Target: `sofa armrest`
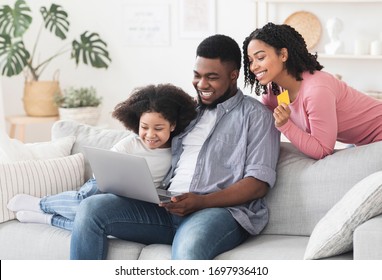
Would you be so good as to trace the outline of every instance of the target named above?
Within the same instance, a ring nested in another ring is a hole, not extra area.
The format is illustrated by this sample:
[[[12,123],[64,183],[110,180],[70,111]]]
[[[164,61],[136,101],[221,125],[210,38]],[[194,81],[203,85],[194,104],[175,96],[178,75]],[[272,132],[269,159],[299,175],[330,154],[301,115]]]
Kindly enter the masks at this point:
[[[382,260],[382,214],[367,221],[355,229],[353,239],[354,245],[353,243],[354,259],[357,260]]]

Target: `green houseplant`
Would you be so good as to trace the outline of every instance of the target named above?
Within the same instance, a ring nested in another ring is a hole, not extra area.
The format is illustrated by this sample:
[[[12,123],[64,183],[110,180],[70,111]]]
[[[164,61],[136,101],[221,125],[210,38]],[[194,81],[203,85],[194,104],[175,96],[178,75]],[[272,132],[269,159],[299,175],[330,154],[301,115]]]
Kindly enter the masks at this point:
[[[70,58],[74,59],[77,66],[81,62],[95,68],[108,68],[111,61],[107,48],[107,44],[103,41],[97,33],[86,31],[81,34],[78,40],[74,40],[70,43],[64,46],[52,55],[40,61],[35,58],[41,55],[37,52],[41,31],[47,30],[61,40],[66,41],[70,25],[67,12],[59,5],[53,4],[49,7],[41,7],[40,11],[42,18],[41,27],[37,34],[34,44],[28,48],[23,36],[32,24],[32,14],[30,9],[25,0],[16,0],[13,8],[8,5],[0,6],[0,70],[2,75],[10,77],[17,75],[24,71],[26,79],[26,86],[24,92],[24,107],[28,115],[35,115],[26,109],[25,99],[29,98],[26,94],[26,90],[33,84],[38,84],[40,76],[49,64],[57,57],[70,52]],[[51,91],[48,103],[53,104],[54,95],[60,92],[57,80],[55,85]],[[38,99],[42,99],[42,89],[36,90],[40,95]],[[48,115],[57,114],[57,108],[55,107],[56,113],[49,112]]]
[[[102,97],[97,96],[96,89],[93,87],[85,87],[77,88],[71,87],[65,90],[63,95],[57,94],[54,99],[55,103],[58,107],[65,108],[91,107],[96,107],[100,105],[102,100]]]
[[[102,97],[98,96],[95,87],[83,87],[77,88],[71,87],[64,90],[64,94],[55,94],[54,101],[59,110],[60,119],[71,120],[91,125],[96,125],[99,119],[101,111],[100,105],[102,101]]]

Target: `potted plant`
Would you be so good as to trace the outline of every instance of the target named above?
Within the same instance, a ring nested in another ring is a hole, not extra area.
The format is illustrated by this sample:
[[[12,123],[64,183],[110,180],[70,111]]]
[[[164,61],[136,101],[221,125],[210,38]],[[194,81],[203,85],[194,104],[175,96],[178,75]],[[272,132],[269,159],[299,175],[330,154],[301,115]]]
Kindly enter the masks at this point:
[[[40,8],[40,12],[43,19],[40,30],[37,35],[33,46],[28,46],[22,37],[32,24],[32,15],[30,9],[24,0],[16,0],[14,7],[6,5],[0,6],[0,66],[1,74],[9,77],[17,75],[24,71],[25,75],[24,102],[24,108],[27,114],[31,116],[48,116],[57,115],[58,111],[53,101],[55,95],[61,93],[57,79],[53,79],[53,81],[40,81],[39,78],[50,62],[57,57],[69,52],[77,65],[81,62],[96,68],[107,68],[111,61],[107,49],[107,45],[100,37],[97,33],[86,31],[81,34],[78,40],[74,40],[60,49],[52,55],[42,60],[35,59],[41,55],[37,52],[41,31],[46,30],[50,32],[60,39],[66,41],[70,25],[67,12],[59,5],[53,4],[49,8],[43,7]],[[33,89],[42,85],[43,88]],[[36,101],[31,101],[35,95]],[[46,109],[40,109],[46,104]]]
[[[63,95],[59,94],[55,94],[54,101],[58,108],[59,112],[60,119],[71,120],[91,125],[97,125],[100,116],[101,110],[100,105],[102,101],[102,97],[97,96],[96,89],[93,87],[83,87],[77,88],[71,87],[63,91],[65,92]]]

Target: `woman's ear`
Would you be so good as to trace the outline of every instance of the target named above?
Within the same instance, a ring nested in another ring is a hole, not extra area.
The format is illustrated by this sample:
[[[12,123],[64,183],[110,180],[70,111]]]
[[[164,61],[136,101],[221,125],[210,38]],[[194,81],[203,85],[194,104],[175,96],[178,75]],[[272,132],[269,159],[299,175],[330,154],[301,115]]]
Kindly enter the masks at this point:
[[[280,53],[282,62],[286,62],[288,59],[288,49],[286,48],[282,48]]]

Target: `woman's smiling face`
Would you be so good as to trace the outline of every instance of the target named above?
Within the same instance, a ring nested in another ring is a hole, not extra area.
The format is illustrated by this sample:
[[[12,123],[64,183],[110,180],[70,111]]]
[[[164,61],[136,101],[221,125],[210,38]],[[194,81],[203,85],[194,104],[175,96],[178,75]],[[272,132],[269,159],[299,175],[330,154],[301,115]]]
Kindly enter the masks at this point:
[[[275,48],[267,44],[260,40],[255,39],[249,42],[248,46],[247,51],[249,62],[249,67],[250,71],[254,74],[256,78],[262,85],[266,85],[272,81],[277,83],[277,81],[285,69],[284,67],[284,63],[287,59],[287,52],[285,48],[281,50],[280,54],[277,53]]]

